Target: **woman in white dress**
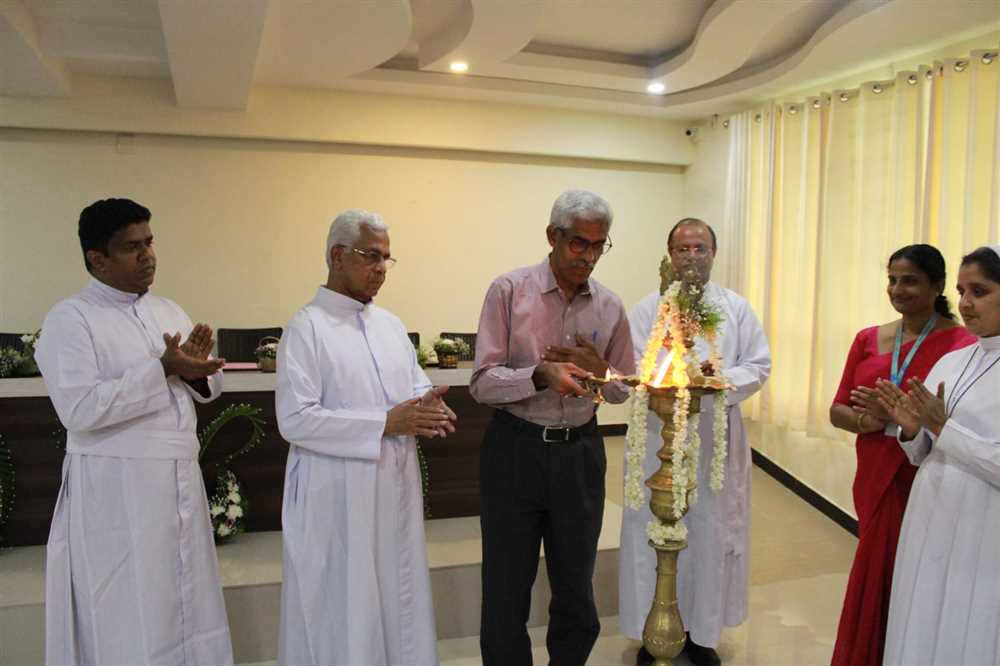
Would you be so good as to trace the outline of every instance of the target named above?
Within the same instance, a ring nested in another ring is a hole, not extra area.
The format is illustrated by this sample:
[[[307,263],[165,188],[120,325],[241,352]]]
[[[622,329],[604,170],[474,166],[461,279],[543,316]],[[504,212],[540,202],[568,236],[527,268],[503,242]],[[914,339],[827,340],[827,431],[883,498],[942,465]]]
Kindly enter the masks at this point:
[[[899,425],[899,440],[910,461],[919,467],[906,509],[895,562],[884,661],[884,665],[917,666],[924,664],[1000,666],[1000,246],[980,248],[964,258],[958,275],[959,309],[967,329],[978,337],[978,343],[942,356],[923,383],[911,380],[908,393],[881,379],[878,387],[881,402]]]

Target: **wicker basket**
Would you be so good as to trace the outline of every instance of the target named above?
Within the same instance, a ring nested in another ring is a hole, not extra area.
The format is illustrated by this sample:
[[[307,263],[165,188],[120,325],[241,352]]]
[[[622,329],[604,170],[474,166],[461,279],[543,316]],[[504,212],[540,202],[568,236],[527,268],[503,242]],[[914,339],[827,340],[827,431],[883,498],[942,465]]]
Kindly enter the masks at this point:
[[[440,369],[452,369],[457,368],[458,360],[458,354],[444,354],[438,353],[437,355]]]
[[[270,357],[258,356],[257,359],[258,370],[262,372],[276,372],[276,359]],[[280,342],[279,338],[271,336],[266,336],[259,341],[258,348],[272,342],[276,343]]]

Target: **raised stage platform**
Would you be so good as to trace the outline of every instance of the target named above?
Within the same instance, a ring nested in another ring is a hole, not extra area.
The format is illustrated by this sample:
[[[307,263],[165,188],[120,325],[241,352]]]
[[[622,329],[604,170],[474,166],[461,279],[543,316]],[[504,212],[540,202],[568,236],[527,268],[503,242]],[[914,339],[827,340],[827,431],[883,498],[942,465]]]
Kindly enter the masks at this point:
[[[281,533],[272,531],[241,534],[231,543],[218,548],[218,552],[236,662],[267,662],[276,658],[281,576]],[[425,521],[427,545],[438,636],[442,640],[476,637],[479,633],[481,590],[480,586],[481,542],[478,516]],[[44,658],[44,546],[30,546],[0,550],[0,664],[7,666],[30,666],[43,664]],[[618,555],[622,510],[619,505],[606,501],[594,583],[599,615],[616,616],[618,607]],[[534,587],[530,626],[537,627],[547,624],[547,607],[550,596],[544,564],[540,564],[538,578]]]

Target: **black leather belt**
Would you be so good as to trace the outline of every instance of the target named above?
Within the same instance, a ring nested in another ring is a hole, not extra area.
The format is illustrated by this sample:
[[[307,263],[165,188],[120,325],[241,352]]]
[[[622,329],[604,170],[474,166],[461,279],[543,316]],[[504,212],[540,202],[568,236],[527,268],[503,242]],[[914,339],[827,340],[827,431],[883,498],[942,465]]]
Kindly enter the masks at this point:
[[[596,417],[592,417],[590,421],[578,427],[564,426],[544,426],[530,422],[515,416],[506,411],[497,409],[494,417],[497,421],[511,427],[517,432],[527,434],[536,438],[545,443],[571,443],[578,440],[582,435],[593,433],[597,430]]]

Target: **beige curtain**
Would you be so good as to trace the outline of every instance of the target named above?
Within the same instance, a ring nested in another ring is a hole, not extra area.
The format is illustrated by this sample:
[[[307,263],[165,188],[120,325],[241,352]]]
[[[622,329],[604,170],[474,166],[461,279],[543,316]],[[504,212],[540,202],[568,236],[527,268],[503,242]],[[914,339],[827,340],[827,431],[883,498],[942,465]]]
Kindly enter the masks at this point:
[[[729,119],[731,133],[727,228],[738,229],[742,259],[732,282],[749,300],[765,326],[773,353],[773,375],[759,397],[748,408],[748,415],[764,424],[815,435],[842,437],[828,425],[828,411],[852,337],[861,327],[886,322],[896,317],[885,296],[885,263],[896,248],[916,241],[934,244],[944,253],[949,269],[948,297],[955,302],[953,282],[962,253],[1000,239],[1000,61],[993,50],[900,73],[894,80],[866,83],[856,90],[837,90],[793,103],[773,104]]]

